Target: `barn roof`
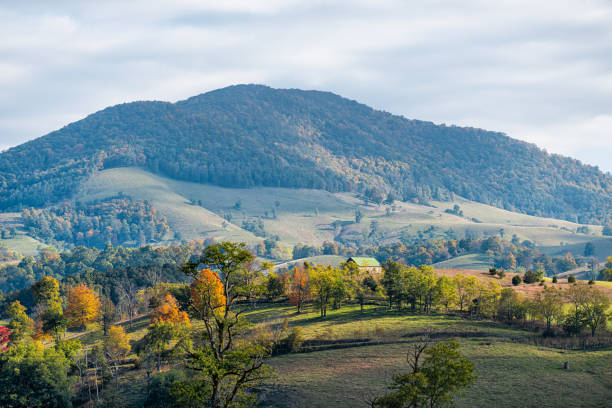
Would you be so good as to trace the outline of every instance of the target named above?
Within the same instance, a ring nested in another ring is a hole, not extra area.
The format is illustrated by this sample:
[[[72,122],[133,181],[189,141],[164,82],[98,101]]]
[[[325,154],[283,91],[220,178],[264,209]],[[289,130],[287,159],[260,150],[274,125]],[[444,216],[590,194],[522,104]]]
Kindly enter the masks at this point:
[[[351,262],[351,261],[355,263],[360,267],[380,267],[380,264],[375,258],[371,257],[352,257],[347,260],[347,262]]]

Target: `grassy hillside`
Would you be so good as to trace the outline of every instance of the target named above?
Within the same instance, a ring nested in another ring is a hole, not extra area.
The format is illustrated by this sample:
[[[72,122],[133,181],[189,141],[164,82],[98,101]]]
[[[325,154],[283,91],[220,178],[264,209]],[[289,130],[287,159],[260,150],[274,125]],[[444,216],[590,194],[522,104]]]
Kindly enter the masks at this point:
[[[612,387],[612,350],[588,351],[570,351],[529,345],[530,333],[492,322],[439,314],[417,315],[406,312],[390,311],[385,307],[367,306],[365,312],[361,314],[357,305],[348,305],[336,310],[330,310],[327,319],[320,320],[317,309],[309,305],[303,314],[295,314],[295,307],[284,304],[261,305],[246,315],[256,326],[266,327],[287,319],[290,327],[300,327],[305,340],[334,341],[350,339],[369,339],[374,342],[386,342],[382,345],[356,345],[352,347],[282,355],[270,358],[268,362],[277,372],[276,380],[262,387],[259,407],[368,407],[366,400],[384,392],[394,374],[407,371],[406,358],[407,347],[414,336],[429,329],[438,336],[459,336],[461,352],[475,364],[476,383],[457,399],[457,407],[491,406],[508,407],[526,406],[524,401],[529,401],[529,406],[554,407],[606,407]],[[132,407],[141,406],[146,396],[146,376],[143,368],[135,369],[128,363],[121,373],[119,383],[122,398]],[[123,322],[132,344],[145,336],[148,318],[144,317],[137,320],[132,328]],[[86,346],[102,341],[101,330],[71,334],[69,338],[79,338]],[[570,362],[570,370],[562,370],[564,360]],[[194,327],[200,327],[200,323],[196,321]],[[559,392],[559,387],[565,387],[563,392]]]
[[[47,247],[47,245],[27,235],[21,222],[19,213],[0,213],[0,227],[7,228],[14,228],[16,233],[14,237],[3,239],[0,236],[0,246],[6,247],[22,256],[34,256],[38,254],[41,249]]]
[[[261,187],[247,189],[225,188],[212,185],[178,181],[154,175],[144,170],[132,167],[107,170],[95,174],[80,188],[76,198],[80,200],[100,199],[122,192],[136,199],[150,200],[156,208],[166,216],[171,227],[185,239],[212,237],[244,241],[251,243],[264,239],[240,228],[244,220],[261,218],[266,233],[271,236],[278,235],[282,244],[290,246],[299,243],[321,245],[323,241],[363,239],[372,232],[373,221],[377,226],[377,233],[374,239],[377,244],[394,241],[406,236],[432,238],[453,234],[459,238],[466,236],[479,237],[503,233],[508,238],[515,234],[520,238],[531,240],[551,253],[563,251],[568,242],[580,253],[586,242],[594,242],[601,258],[612,253],[612,238],[602,237],[599,227],[588,226],[590,234],[575,233],[580,224],[519,214],[464,200],[455,201],[465,213],[463,217],[444,212],[455,203],[432,202],[432,206],[398,202],[386,206],[367,203],[350,193],[334,193],[318,190]],[[364,214],[360,224],[354,224],[356,207]],[[231,214],[231,223],[222,218]]]
[[[478,338],[460,341],[462,354],[474,362],[477,380],[456,402],[456,407],[603,407],[608,405],[610,396],[612,368],[612,351],[582,352],[565,352],[497,339]],[[269,362],[279,373],[278,383],[266,396],[262,406],[275,407],[332,407],[336,408],[353,407],[368,407],[367,400],[384,392],[394,374],[408,371],[406,362],[407,344],[387,345],[323,351],[305,354],[294,354],[276,357]],[[563,361],[571,361],[572,370],[562,370]]]
[[[550,255],[563,254],[568,251],[581,255],[587,242],[594,243],[597,257],[601,260],[612,253],[612,237],[602,237],[600,227],[589,225],[585,226],[567,221],[536,217],[512,212],[458,198],[452,202],[434,202],[424,205],[396,201],[392,204],[373,204],[351,193],[332,193],[322,190],[261,187],[242,189],[179,181],[156,175],[137,167],[122,167],[94,173],[79,189],[74,199],[83,202],[103,199],[123,193],[135,200],[147,200],[166,217],[172,233],[167,235],[161,245],[180,239],[208,239],[243,241],[252,245],[265,239],[241,227],[245,221],[261,220],[267,237],[279,236],[281,245],[290,248],[299,243],[319,246],[325,241],[336,241],[366,245],[380,245],[407,239],[462,238],[467,236],[475,238],[503,234],[507,240],[516,235],[519,239],[533,241],[544,252]],[[0,227],[16,226],[20,235],[16,239],[0,241],[10,248],[27,255],[35,254],[44,244],[26,236],[17,213],[0,213]],[[438,266],[451,268],[486,269],[491,263],[484,255],[469,255],[446,261]],[[455,205],[459,205],[463,215],[459,216],[448,212]],[[359,224],[355,223],[355,212],[358,208],[363,216]],[[586,227],[588,234],[575,232],[581,227]]]

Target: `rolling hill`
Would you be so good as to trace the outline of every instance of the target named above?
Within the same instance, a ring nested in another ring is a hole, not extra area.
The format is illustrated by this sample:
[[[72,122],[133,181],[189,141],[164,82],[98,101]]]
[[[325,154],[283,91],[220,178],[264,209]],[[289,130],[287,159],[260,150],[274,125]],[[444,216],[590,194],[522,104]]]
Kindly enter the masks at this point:
[[[515,140],[502,134],[479,129],[440,125],[406,118],[379,111],[328,92],[276,89],[258,85],[238,85],[210,92],[175,103],[159,102],[135,102],[110,107],[44,136],[0,154],[0,211],[18,210],[24,207],[45,207],[76,196],[93,176],[104,170],[135,166],[165,178],[230,188],[268,187],[317,190],[330,193],[355,193],[375,203],[394,198],[405,203],[427,203],[433,201],[453,201],[459,196],[468,200],[516,212],[600,225],[609,221],[612,205],[612,176],[572,159],[547,153],[536,146]],[[206,213],[206,221],[216,225],[223,222],[217,217]],[[227,233],[240,233],[229,225]]]
[[[172,233],[157,244],[168,244],[178,239],[209,239],[241,241],[254,245],[266,239],[244,228],[244,221],[259,220],[267,237],[277,237],[282,247],[290,248],[297,244],[320,246],[326,241],[332,241],[370,245],[381,245],[412,237],[421,237],[427,239],[469,236],[479,238],[503,233],[507,240],[515,234],[519,239],[533,241],[538,248],[550,255],[563,254],[570,249],[579,255],[588,241],[594,244],[597,258],[603,259],[612,252],[612,238],[601,236],[601,226],[586,226],[566,221],[530,216],[460,199],[450,202],[432,202],[427,205],[397,201],[391,204],[374,204],[353,193],[332,193],[322,190],[281,188],[277,187],[231,188],[176,180],[160,176],[137,167],[123,167],[96,172],[80,186],[73,200],[86,203],[122,194],[137,200],[148,200],[166,219]],[[469,269],[487,269],[491,262],[483,256],[468,255],[467,259],[452,260],[444,267],[458,267],[462,264]],[[6,222],[17,223],[19,214],[0,215],[0,227]],[[463,212],[463,217],[448,212],[454,205],[459,205]],[[355,222],[356,207],[363,215],[360,223]],[[13,247],[13,240],[0,240],[0,244]],[[578,233],[577,229],[585,227],[588,233]],[[290,254],[285,254],[283,259],[289,259]]]

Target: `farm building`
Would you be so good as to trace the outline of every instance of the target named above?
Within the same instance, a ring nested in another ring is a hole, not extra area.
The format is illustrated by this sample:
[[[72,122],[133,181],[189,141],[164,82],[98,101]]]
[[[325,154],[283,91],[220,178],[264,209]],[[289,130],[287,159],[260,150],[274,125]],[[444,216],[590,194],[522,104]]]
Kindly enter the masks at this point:
[[[382,273],[382,268],[379,262],[375,258],[371,257],[352,257],[347,259],[347,263],[352,262],[356,264],[362,272],[369,272],[372,276],[376,276]]]

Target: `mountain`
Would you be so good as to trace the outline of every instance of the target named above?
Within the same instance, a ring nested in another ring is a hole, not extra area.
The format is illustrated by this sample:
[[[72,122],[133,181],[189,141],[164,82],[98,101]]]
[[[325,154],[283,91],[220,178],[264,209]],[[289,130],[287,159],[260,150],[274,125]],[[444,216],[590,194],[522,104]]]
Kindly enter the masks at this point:
[[[612,208],[612,176],[571,158],[549,154],[533,145],[510,138],[503,134],[479,129],[440,125],[389,114],[328,92],[276,89],[258,85],[237,85],[206,93],[173,104],[165,102],[134,102],[110,107],[53,132],[0,154],[0,210],[17,210],[27,206],[44,207],[74,196],[83,183],[99,170],[130,166],[140,167],[159,175],[179,180],[229,187],[249,188],[259,186],[319,189],[331,192],[357,191],[376,203],[388,197],[404,201],[422,202],[452,199],[455,195],[508,210],[587,223],[606,223]]]

